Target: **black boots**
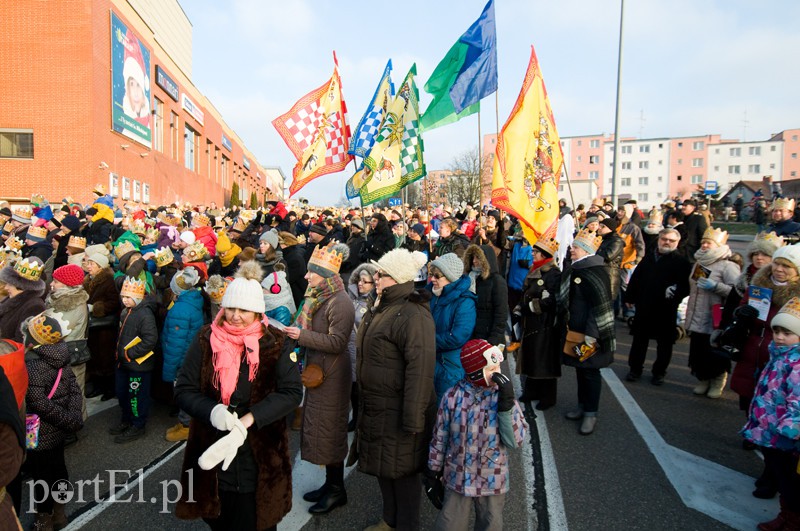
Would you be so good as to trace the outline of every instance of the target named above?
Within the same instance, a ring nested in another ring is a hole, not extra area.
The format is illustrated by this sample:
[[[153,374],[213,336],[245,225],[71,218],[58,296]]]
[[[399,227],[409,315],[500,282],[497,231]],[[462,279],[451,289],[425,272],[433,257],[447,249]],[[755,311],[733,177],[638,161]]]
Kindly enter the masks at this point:
[[[310,514],[321,515],[326,514],[335,508],[347,504],[347,495],[343,485],[328,485],[327,489],[317,503],[308,509]]]

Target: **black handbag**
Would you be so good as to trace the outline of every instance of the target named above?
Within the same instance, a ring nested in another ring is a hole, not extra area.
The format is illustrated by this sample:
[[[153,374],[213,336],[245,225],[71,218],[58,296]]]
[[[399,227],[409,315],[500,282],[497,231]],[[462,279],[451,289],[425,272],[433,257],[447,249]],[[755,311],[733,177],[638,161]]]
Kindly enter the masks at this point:
[[[101,317],[95,317],[90,315],[89,317],[88,328],[104,327],[113,326],[118,322],[117,316],[113,315],[109,315]]]
[[[86,339],[70,341],[65,343],[70,354],[70,365],[73,366],[79,365],[87,362],[91,357],[91,353],[88,347],[88,343]]]

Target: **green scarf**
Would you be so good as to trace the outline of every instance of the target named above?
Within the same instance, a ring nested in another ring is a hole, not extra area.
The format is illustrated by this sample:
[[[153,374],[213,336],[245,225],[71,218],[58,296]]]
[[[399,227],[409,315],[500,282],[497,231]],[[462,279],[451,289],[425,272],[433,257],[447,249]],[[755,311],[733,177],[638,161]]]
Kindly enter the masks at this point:
[[[329,299],[338,292],[345,289],[344,284],[341,278],[337,273],[331,277],[325,279],[315,287],[309,286],[306,291],[302,306],[296,318],[295,324],[300,328],[310,330],[312,318],[318,309]]]

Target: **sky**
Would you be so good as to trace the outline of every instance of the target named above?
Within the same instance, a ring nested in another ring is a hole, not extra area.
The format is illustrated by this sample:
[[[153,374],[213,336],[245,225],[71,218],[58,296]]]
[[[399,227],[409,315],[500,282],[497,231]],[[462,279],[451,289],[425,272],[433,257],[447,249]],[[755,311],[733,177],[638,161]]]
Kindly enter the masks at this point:
[[[336,50],[351,128],[364,113],[388,59],[392,58],[394,83],[397,87],[415,62],[422,112],[432,99],[422,88],[439,61],[482,11],[485,0],[407,0],[400,2],[309,0],[179,0],[193,27],[193,80],[263,165],[281,167],[289,185],[295,159],[270,122],[304,95],[327,81],[333,70],[332,50]],[[800,16],[800,3],[795,0],[766,0],[759,2],[732,0],[630,0],[625,3],[620,118],[620,135],[650,138],[713,134],[743,140],[763,140],[784,129],[800,127],[800,33],[795,29]],[[504,124],[519,93],[533,44],[536,50],[560,136],[613,133],[620,18],[620,0],[495,0],[498,56],[498,97],[490,96],[482,101],[480,133],[493,133]],[[456,156],[477,146],[479,139],[477,114],[424,134],[425,160],[428,171],[447,169]],[[345,172],[323,175],[297,193],[317,205],[335,204],[344,194],[345,181],[352,175],[351,166]]]

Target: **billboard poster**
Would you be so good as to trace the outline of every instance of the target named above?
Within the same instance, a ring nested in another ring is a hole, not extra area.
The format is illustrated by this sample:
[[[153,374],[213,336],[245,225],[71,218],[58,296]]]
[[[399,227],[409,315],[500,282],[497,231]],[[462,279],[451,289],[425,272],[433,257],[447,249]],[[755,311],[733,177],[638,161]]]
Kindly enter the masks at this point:
[[[150,185],[146,183],[143,186],[142,196],[142,200],[145,204],[149,204],[150,202]]]
[[[151,121],[150,52],[133,32],[112,11],[111,16],[111,64],[112,86],[112,128],[116,131],[147,147],[151,147]]]
[[[133,184],[133,201],[139,202],[141,199],[141,185],[139,181],[134,179]]]
[[[121,195],[122,199],[126,201],[130,199],[130,179],[126,177],[122,177],[122,191]]]
[[[114,198],[119,197],[119,176],[114,173],[109,173],[109,186],[108,193]]]

